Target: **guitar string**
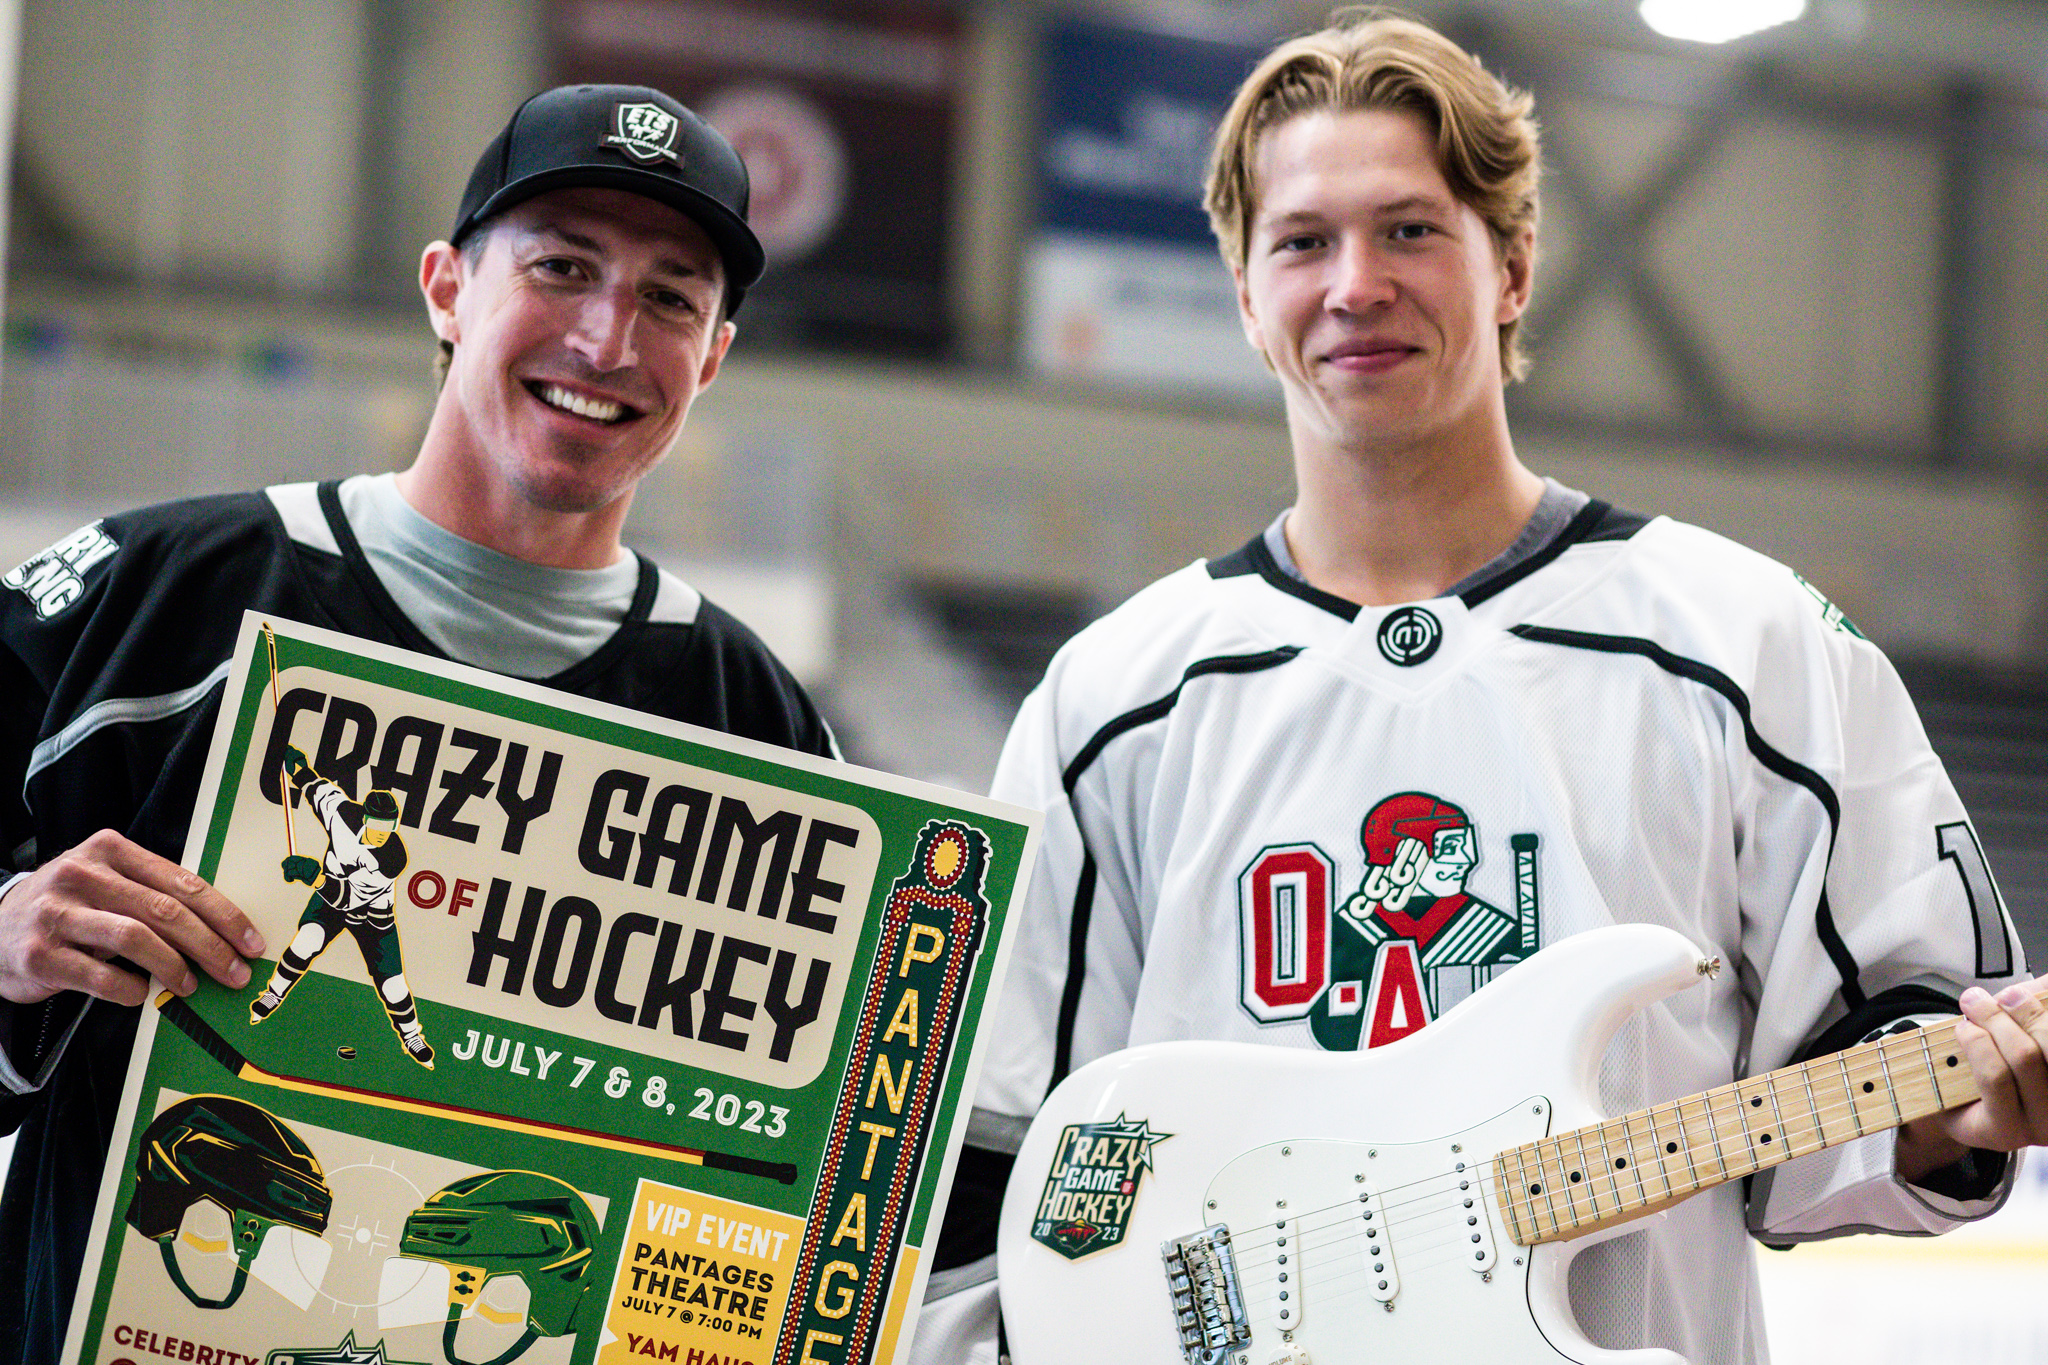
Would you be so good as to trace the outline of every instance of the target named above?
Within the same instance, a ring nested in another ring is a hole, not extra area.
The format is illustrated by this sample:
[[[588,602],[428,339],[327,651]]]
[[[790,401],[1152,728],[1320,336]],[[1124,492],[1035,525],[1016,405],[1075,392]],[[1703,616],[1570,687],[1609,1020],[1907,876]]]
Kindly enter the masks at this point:
[[[1401,1275],[1434,1270],[1453,1263],[1473,1273],[1491,1272],[1500,1254],[1498,1247],[1481,1242],[1491,1254],[1482,1264],[1467,1263],[1467,1251],[1474,1245],[1463,1226],[1417,1234],[1390,1226],[1383,1230],[1384,1248],[1369,1267],[1367,1248],[1373,1245],[1355,1220],[1330,1221],[1302,1231],[1298,1256],[1289,1258],[1291,1307],[1298,1322],[1314,1303],[1345,1300],[1376,1292],[1375,1283],[1352,1283],[1359,1280],[1387,1282],[1381,1294],[1398,1294]],[[1279,1268],[1277,1262],[1239,1267],[1239,1280],[1248,1297],[1248,1314],[1254,1313],[1253,1302],[1270,1318],[1278,1312]],[[1412,1224],[1424,1221],[1413,1217],[1401,1221]],[[1475,1193],[1482,1198],[1489,1193],[1483,1189]],[[1317,1232],[1335,1234],[1316,1237]]]
[[[1380,1296],[1399,1294],[1401,1274],[1435,1270],[1450,1263],[1476,1273],[1489,1271],[1502,1253],[1498,1245],[1488,1246],[1492,1259],[1471,1265],[1465,1257],[1473,1236],[1457,1224],[1458,1212],[1467,1209],[1465,1227],[1477,1229],[1484,1219],[1483,1239],[1500,1232],[1498,1182],[1494,1176],[1497,1157],[1473,1164],[1456,1191],[1443,1187],[1458,1172],[1448,1172],[1386,1189],[1409,1191],[1409,1197],[1391,1202],[1353,1199],[1299,1215],[1292,1226],[1300,1254],[1290,1259],[1293,1321],[1300,1325],[1313,1304],[1342,1303],[1375,1292],[1375,1283],[1359,1283],[1377,1276]],[[1684,1136],[1685,1100],[1635,1111],[1521,1146],[1549,1146],[1561,1175],[1572,1163],[1565,1159],[1568,1144],[1579,1147],[1578,1167],[1588,1172],[1587,1187],[1579,1194],[1566,1193],[1566,1216],[1577,1220],[1581,1197],[1600,1218],[1604,1198],[1618,1211],[1704,1191],[1700,1184],[1682,1191],[1670,1175],[1676,1153],[1657,1153],[1660,1115],[1666,1112]],[[1705,1122],[1723,1183],[1734,1177],[1727,1153],[1728,1139],[1720,1130],[1733,1113],[1749,1158],[1758,1168],[1768,1163],[1756,1160],[1763,1134],[1799,1132],[1802,1122],[1795,1102],[1787,1124],[1785,1097],[1779,1088],[1789,1076],[1745,1093],[1746,1081],[1697,1097],[1692,1119]],[[1802,1083],[1811,1136],[1826,1136],[1826,1125],[1845,1114],[1856,1117],[1860,1136],[1863,1130],[1857,1091],[1847,1064],[1837,1062],[1842,1082],[1841,1099],[1822,1103],[1815,1100],[1811,1081],[1817,1068],[1803,1070],[1797,1078]],[[1264,1243],[1249,1240],[1241,1245],[1248,1252],[1262,1246],[1276,1253],[1272,1258],[1240,1257],[1240,1281],[1270,1319],[1279,1309],[1277,1230]],[[1349,1215],[1362,1201],[1384,1212],[1384,1248],[1375,1264],[1386,1270],[1367,1270],[1367,1249],[1380,1244],[1363,1235],[1370,1225]],[[1589,1142],[1606,1160],[1619,1145],[1626,1157],[1639,1157],[1642,1147],[1651,1150],[1652,1177],[1660,1188],[1654,1194],[1639,1159],[1633,1168],[1607,1168],[1589,1161]],[[1899,1087],[1888,1085],[1883,1103],[1892,1110],[1889,1122],[1881,1112],[1871,1132],[1892,1131],[1904,1117]],[[1889,1082],[1888,1062],[1908,1060],[1915,1049],[1923,1053],[1939,1099],[1939,1072],[1922,1037],[1923,1048],[1900,1047],[1906,1057],[1875,1055]],[[1768,1099],[1773,1123],[1752,1129],[1748,1120]],[[1695,1147],[1687,1146],[1687,1169],[1697,1177],[1698,1163],[1691,1160]],[[1875,1093],[1875,1084],[1861,1087],[1865,1097]],[[1598,1182],[1606,1178],[1608,1194],[1602,1195]],[[1427,1194],[1417,1192],[1433,1183],[1439,1188]],[[1344,1208],[1344,1217],[1320,1217]],[[1522,1250],[1510,1240],[1509,1251]]]
[[[1604,1217],[1597,1181],[1612,1174],[1611,1184],[1619,1186],[1621,1175],[1583,1161],[1588,1140],[1611,1157],[1617,1145],[1599,1141],[1602,1129],[1640,1119],[1645,1125],[1644,1137],[1670,1139],[1668,1135],[1675,1132],[1682,1143],[1676,1152],[1665,1151],[1655,1140],[1647,1145],[1652,1169],[1667,1192],[1646,1198],[1622,1195],[1617,1202],[1619,1207],[1681,1199],[1776,1163],[1756,1158],[1759,1136],[1810,1127],[1814,1133],[1825,1135],[1826,1126],[1843,1117],[1856,1118],[1861,1136],[1898,1127],[1896,1094],[1905,1086],[1895,1087],[1884,1103],[1895,1112],[1891,1120],[1880,1114],[1877,1122],[1865,1130],[1859,1110],[1859,1100],[1851,1085],[1847,1063],[1828,1068],[1829,1058],[1823,1058],[1786,1070],[1806,1072],[1810,1082],[1812,1070],[1841,1070],[1844,1099],[1808,1105],[1807,1122],[1802,1126],[1796,1107],[1791,1124],[1775,1123],[1752,1131],[1747,1125],[1747,1114],[1758,1106],[1740,1103],[1750,1097],[1741,1093],[1750,1082],[1742,1082],[1632,1111],[1616,1118],[1568,1130],[1563,1133],[1504,1148],[1490,1156],[1467,1163],[1474,1171],[1489,1167],[1502,1156],[1529,1148],[1545,1148],[1562,1159],[1566,1141],[1576,1142],[1582,1150],[1578,1170],[1586,1174],[1586,1180],[1572,1183],[1587,1186],[1583,1191],[1566,1188],[1555,1194],[1564,1204],[1562,1215],[1555,1215],[1556,1202],[1549,1202],[1544,1209],[1531,1208],[1541,1222],[1546,1211],[1554,1213],[1549,1220],[1556,1228]],[[1389,1213],[1439,1192],[1431,1187],[1460,1178],[1458,1172],[1448,1171],[1395,1185],[1378,1187],[1378,1192]],[[1729,1157],[1734,1135],[1724,1137],[1720,1129],[1732,1119],[1737,1121],[1750,1152]],[[1691,1120],[1696,1127],[1703,1118],[1710,1136],[1705,1143],[1686,1142],[1687,1106],[1693,1109]],[[1696,1154],[1708,1154],[1719,1169],[1702,1179],[1688,1179],[1688,1173],[1698,1175],[1699,1163],[1693,1160]],[[1643,1148],[1632,1141],[1621,1152],[1631,1160],[1631,1169],[1640,1169],[1641,1163],[1635,1160]],[[1300,1212],[1297,1217],[1310,1217],[1347,1206],[1352,1200]],[[1560,1159],[1557,1167],[1559,1176],[1568,1180],[1572,1165]],[[1270,1235],[1266,1241],[1233,1242],[1248,1249],[1270,1244]],[[1547,1185],[1548,1172],[1542,1169],[1542,1151],[1537,1152],[1537,1169]],[[1875,1083],[1865,1080],[1863,1093],[1868,1097],[1876,1094]],[[1764,1086],[1751,1093],[1757,1098],[1771,1094],[1772,1087]],[[1928,1041],[1909,1034],[1896,1035],[1898,1040]],[[1824,1145],[1833,1146],[1852,1139],[1846,1134]],[[1685,1158],[1685,1170],[1674,1170],[1680,1157]],[[1592,1206],[1586,1215],[1579,1212],[1581,1202]],[[1406,1197],[1387,1201],[1388,1194],[1400,1194]],[[1900,1045],[1896,1050],[1910,1052],[1917,1049]],[[1938,1078],[1938,1072],[1930,1064],[1927,1071]],[[1938,1092],[1938,1079],[1927,1083]],[[1623,1130],[1633,1136],[1632,1125]],[[1735,1169],[1746,1164],[1749,1169]]]

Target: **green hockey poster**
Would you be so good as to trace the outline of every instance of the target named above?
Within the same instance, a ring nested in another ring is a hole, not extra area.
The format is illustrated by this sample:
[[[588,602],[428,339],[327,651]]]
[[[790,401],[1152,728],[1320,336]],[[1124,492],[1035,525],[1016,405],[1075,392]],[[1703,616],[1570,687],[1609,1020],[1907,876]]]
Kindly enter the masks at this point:
[[[201,1365],[833,1365],[904,1360],[975,1071],[980,1021],[1004,968],[1004,917],[1028,874],[1037,828],[1030,812],[601,704],[276,618],[250,615],[233,661],[184,860],[254,919],[268,948],[239,992],[206,981],[186,1000],[164,992],[144,1011],[67,1343],[67,1362]]]

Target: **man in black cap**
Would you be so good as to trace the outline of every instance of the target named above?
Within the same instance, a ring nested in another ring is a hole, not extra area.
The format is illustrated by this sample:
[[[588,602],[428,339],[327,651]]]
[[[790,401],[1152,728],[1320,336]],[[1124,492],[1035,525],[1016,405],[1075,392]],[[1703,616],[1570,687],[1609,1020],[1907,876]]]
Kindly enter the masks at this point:
[[[550,90],[523,104],[475,166],[451,237],[425,249],[420,284],[445,360],[445,378],[416,461],[404,472],[161,505],[93,522],[0,578],[0,852],[22,871],[0,883],[0,1131],[20,1130],[0,1212],[0,1357],[41,1362],[58,1356],[147,976],[184,995],[200,969],[232,989],[248,985],[249,959],[277,952],[220,893],[178,864],[235,637],[247,608],[542,682],[566,692],[817,754],[835,753],[829,730],[801,688],[748,630],[681,581],[620,547],[619,533],[637,483],[668,451],[693,399],[715,376],[734,334],[732,318],[765,262],[747,222],[747,172],[731,146],[674,99],[643,87],[585,86]],[[333,726],[313,760],[328,769],[342,728]]]

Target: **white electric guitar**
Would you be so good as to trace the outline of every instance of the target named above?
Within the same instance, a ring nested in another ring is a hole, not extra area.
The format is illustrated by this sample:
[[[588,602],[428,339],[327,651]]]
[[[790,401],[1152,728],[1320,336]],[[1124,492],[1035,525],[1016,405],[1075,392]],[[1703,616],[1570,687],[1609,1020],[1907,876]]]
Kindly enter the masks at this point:
[[[1968,1102],[1979,1094],[1949,1021],[1604,1121],[1593,1102],[1600,1059],[1618,1027],[1637,1010],[1719,970],[1677,932],[1628,924],[1576,935],[1535,955],[1413,1035],[1373,1051],[1336,1054],[1235,1043],[1167,1042],[1116,1053],[1078,1070],[1051,1093],[1022,1143],[1000,1217],[998,1267],[1009,1343],[1016,1365],[1337,1365],[1480,1362],[1490,1365],[1686,1365],[1669,1350],[1606,1351],[1584,1337],[1567,1306],[1567,1265],[1588,1237],[1791,1158]]]

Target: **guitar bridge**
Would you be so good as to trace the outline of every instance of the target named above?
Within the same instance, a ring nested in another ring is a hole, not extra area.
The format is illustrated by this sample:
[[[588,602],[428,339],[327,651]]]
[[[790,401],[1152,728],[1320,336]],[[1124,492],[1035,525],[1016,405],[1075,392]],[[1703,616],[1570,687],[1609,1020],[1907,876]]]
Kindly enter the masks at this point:
[[[1221,1365],[1232,1351],[1248,1348],[1252,1341],[1228,1226],[1218,1224],[1186,1237],[1164,1241],[1161,1252],[1183,1355],[1189,1365]]]

